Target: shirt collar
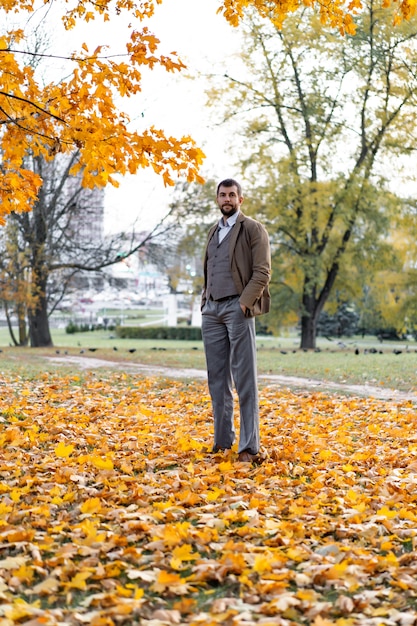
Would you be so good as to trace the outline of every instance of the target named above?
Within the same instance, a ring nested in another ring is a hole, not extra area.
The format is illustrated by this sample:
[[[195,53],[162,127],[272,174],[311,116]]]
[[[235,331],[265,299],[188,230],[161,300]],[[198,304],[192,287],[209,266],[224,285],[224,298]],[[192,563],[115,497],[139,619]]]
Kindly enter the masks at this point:
[[[239,210],[231,216],[226,220],[226,224],[224,224],[223,216],[219,221],[219,228],[229,228],[235,225],[237,218],[239,214]]]

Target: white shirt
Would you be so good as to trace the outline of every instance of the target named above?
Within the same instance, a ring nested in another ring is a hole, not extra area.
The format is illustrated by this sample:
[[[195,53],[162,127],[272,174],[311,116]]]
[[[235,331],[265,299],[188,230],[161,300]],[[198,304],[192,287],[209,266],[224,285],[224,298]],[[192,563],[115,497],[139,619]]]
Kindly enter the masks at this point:
[[[220,244],[235,224],[239,213],[238,211],[228,218],[225,225],[223,217],[219,220],[218,229],[218,243]]]

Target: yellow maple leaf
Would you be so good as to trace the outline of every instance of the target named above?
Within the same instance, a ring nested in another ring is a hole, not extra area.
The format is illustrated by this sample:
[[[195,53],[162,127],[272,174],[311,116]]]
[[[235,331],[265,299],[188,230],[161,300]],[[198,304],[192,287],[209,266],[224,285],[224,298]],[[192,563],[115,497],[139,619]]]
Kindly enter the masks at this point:
[[[319,458],[323,460],[328,460],[332,458],[333,454],[333,452],[332,451],[328,449],[323,449],[325,450],[321,450],[319,454]]]
[[[114,465],[112,460],[108,458],[105,458],[97,456],[91,456],[91,461],[94,466],[99,469],[106,470],[112,470],[114,469]]]
[[[90,546],[96,543],[99,543],[105,540],[106,536],[106,533],[102,532],[99,533],[97,529],[99,522],[95,520],[89,518],[82,521],[78,526],[85,534],[85,538],[78,540],[82,545],[86,545]]]
[[[39,609],[41,601],[37,600],[33,603],[28,603],[23,600],[18,598],[13,605],[5,605],[3,608],[3,613],[8,620],[13,620],[12,622],[13,624],[21,622],[21,619],[32,615],[37,613]],[[9,623],[6,624],[9,626]]]
[[[96,513],[100,512],[102,507],[101,502],[99,498],[95,497],[96,498],[90,498],[83,502],[80,508],[81,512],[85,514],[88,513]]]
[[[345,573],[348,566],[348,562],[344,560],[339,563],[337,563],[330,568],[329,569],[325,574],[326,578],[331,579],[343,579]]]
[[[56,456],[60,458],[65,458],[69,457],[72,453],[74,449],[75,446],[71,444],[66,445],[65,443],[61,441],[57,446],[56,446],[54,451]]]
[[[234,466],[232,462],[230,461],[221,461],[223,462],[219,463],[218,468],[221,473],[232,471],[234,468]]]
[[[215,487],[210,491],[206,492],[205,497],[209,502],[218,500],[220,497],[224,495],[225,491],[216,487]]]
[[[152,590],[158,593],[169,592],[173,593],[177,595],[183,595],[188,593],[191,589],[190,585],[176,573],[171,573],[164,570],[160,571],[156,580],[151,586]]]
[[[86,580],[92,576],[92,571],[82,571],[75,574],[75,575],[69,582],[65,583],[66,589],[74,589],[85,590],[87,587]]]
[[[272,568],[270,555],[262,554],[257,554],[254,561],[253,566],[253,570],[259,574],[263,574],[266,572],[271,571]]]
[[[388,519],[392,519],[398,516],[399,512],[395,509],[390,509],[385,505],[384,505],[377,511],[377,515],[384,517]]]
[[[183,545],[175,547],[172,552],[172,556],[177,559],[181,561],[191,561],[195,560],[199,558],[199,554],[193,551],[192,546],[188,544],[183,544]]]

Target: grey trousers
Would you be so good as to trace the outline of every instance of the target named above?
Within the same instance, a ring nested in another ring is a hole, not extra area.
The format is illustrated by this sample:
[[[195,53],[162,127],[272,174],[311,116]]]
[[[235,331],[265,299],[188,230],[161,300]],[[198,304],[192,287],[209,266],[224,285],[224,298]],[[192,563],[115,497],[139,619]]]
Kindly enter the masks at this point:
[[[233,381],[238,395],[240,414],[240,434],[238,452],[247,451],[253,454],[259,453],[259,414],[256,357],[255,319],[243,315],[238,296],[232,299],[220,302],[208,300],[202,311],[202,332],[207,365],[208,383],[214,415],[214,446],[230,449],[235,440],[235,431],[233,415]]]

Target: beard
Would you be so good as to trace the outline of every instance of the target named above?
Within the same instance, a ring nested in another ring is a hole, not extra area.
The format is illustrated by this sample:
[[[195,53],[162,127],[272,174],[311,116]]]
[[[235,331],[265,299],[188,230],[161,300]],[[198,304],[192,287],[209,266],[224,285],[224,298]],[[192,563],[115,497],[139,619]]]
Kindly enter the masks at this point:
[[[233,215],[237,212],[238,208],[230,205],[226,205],[221,207],[220,206],[221,213],[225,216],[229,217]]]

